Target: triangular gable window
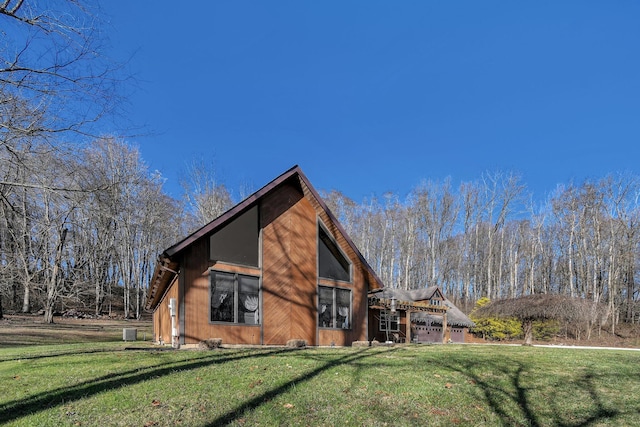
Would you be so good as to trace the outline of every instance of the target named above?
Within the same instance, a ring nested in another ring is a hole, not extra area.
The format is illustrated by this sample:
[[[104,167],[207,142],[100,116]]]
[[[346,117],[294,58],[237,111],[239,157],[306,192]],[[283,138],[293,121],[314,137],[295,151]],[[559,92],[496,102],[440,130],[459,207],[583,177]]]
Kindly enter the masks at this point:
[[[442,300],[444,300],[444,298],[440,291],[438,290],[436,290],[436,291],[431,298],[430,303],[431,305],[435,305],[438,306],[442,305]]]
[[[349,261],[336,243],[323,226],[319,225],[318,230],[318,265],[319,277],[322,278],[349,282],[350,278],[351,266]]]

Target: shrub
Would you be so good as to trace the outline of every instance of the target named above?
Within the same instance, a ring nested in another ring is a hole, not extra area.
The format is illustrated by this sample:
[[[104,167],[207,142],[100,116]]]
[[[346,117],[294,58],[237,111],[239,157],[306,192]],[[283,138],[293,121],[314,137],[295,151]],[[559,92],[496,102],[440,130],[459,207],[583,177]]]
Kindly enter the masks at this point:
[[[555,336],[559,334],[561,329],[560,322],[556,320],[548,320],[544,321],[533,321],[533,337],[537,340],[546,341],[550,340]]]
[[[482,317],[478,317],[474,316],[474,312],[478,309],[487,305],[491,302],[489,298],[485,297],[479,299],[469,317],[473,320],[476,325],[470,332],[485,339],[494,340],[514,339],[522,336],[522,329],[521,322],[514,318]]]
[[[492,317],[478,318],[470,317],[475,322],[476,326],[469,331],[477,336],[479,335],[486,339],[493,340],[501,340],[518,338],[522,336],[522,331],[521,322],[514,318],[500,318]]]

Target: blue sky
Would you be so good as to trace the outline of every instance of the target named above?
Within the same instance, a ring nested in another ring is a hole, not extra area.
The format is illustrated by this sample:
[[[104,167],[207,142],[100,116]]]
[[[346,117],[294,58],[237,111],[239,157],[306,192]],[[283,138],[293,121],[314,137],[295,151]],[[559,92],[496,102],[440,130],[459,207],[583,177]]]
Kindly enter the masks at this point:
[[[512,171],[520,174],[535,198],[542,198],[560,183],[579,182],[622,171],[640,175],[640,1],[545,1],[527,2],[468,1],[446,2],[424,1],[319,1],[207,1],[188,3],[142,0],[130,2],[102,2],[109,23],[111,56],[130,59],[127,65],[138,86],[129,99],[128,116],[134,126],[143,126],[151,135],[132,138],[151,168],[159,170],[167,179],[167,191],[179,197],[178,180],[187,163],[197,157],[205,160],[237,196],[241,185],[254,191],[297,163],[317,189],[336,189],[357,200],[391,191],[403,196],[423,180],[451,178],[453,183],[477,179],[484,171]]]

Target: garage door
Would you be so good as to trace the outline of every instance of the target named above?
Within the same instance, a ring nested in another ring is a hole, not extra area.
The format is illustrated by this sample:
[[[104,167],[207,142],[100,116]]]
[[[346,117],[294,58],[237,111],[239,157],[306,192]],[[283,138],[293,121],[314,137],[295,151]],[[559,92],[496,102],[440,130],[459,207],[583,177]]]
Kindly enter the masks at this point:
[[[442,326],[436,326],[416,325],[415,328],[417,342],[422,343],[442,343]]]
[[[452,328],[451,331],[451,341],[454,343],[464,343],[464,329],[462,328]]]

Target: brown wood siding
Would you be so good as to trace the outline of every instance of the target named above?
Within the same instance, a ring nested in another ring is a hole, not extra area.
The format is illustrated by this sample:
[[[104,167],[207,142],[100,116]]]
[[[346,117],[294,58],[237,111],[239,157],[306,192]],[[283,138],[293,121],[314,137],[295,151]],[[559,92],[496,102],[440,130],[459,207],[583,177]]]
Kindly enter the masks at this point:
[[[153,321],[154,341],[157,343],[171,344],[171,331],[172,327],[171,322],[171,318],[168,306],[170,298],[174,298],[178,299],[178,280],[176,276],[157,306],[155,311],[153,313]],[[178,317],[176,319],[176,327],[178,326],[180,313],[178,313]]]
[[[184,340],[185,344],[193,344],[209,338],[219,338],[211,329],[209,322],[209,272],[208,239],[204,238],[197,241],[185,251],[182,259],[182,263],[184,282],[184,316],[185,320],[184,325]]]
[[[316,293],[316,245],[315,210],[294,185],[284,185],[265,198],[261,206],[262,242],[263,300],[264,344],[284,344],[291,339],[304,339],[310,345],[315,345]]]
[[[307,187],[297,178],[283,183],[260,199],[261,253],[261,268],[257,269],[221,263],[214,264],[209,258],[209,236],[205,235],[189,244],[180,254],[180,284],[184,302],[179,306],[184,307],[183,338],[185,344],[195,344],[207,338],[221,338],[224,344],[254,344],[285,345],[289,339],[303,339],[310,345],[350,345],[354,341],[367,340],[367,293],[370,281],[369,274],[357,255],[311,193],[302,192]],[[328,281],[328,285],[352,290],[352,330],[317,329],[317,224],[318,216],[352,264],[352,279],[350,283]],[[210,268],[222,271],[261,276],[262,296],[262,325],[252,326],[209,322],[210,286]],[[165,319],[158,319],[158,331],[165,327]]]
[[[232,324],[214,323],[209,322],[210,280],[210,267],[223,271],[254,275],[258,275],[260,270],[221,263],[214,264],[209,260],[208,239],[204,238],[195,243],[185,251],[183,262],[185,287],[184,298],[185,316],[184,339],[185,344],[195,344],[203,340],[211,338],[221,338],[224,344],[260,344],[260,325],[252,326]]]
[[[335,333],[329,333],[325,330],[320,330],[318,345],[324,346],[333,343],[336,345],[349,345],[354,341],[362,341],[367,340],[367,326],[368,304],[367,294],[370,286],[373,280],[365,266],[361,263],[359,257],[326,212],[315,198],[309,188],[301,181],[302,187],[306,197],[312,204],[318,216],[328,231],[350,261],[352,265],[351,283],[347,284],[340,282],[335,283],[336,286],[352,289],[352,295],[353,312],[352,317],[352,329],[346,330],[335,331]],[[327,283],[323,279],[322,283]]]
[[[291,326],[291,334],[293,338],[306,340],[309,345],[316,345],[317,305],[317,234],[316,227],[317,221],[315,212],[309,201],[303,198],[289,211],[293,230],[290,253],[292,272],[291,270],[292,287],[290,295],[292,305]]]
[[[227,264],[222,262],[216,262],[211,265],[211,270],[222,271],[220,272],[236,273],[251,276],[260,277],[260,270],[255,268],[249,267],[240,266],[231,264]]]

